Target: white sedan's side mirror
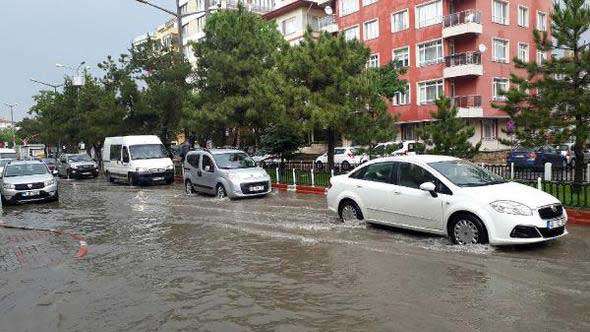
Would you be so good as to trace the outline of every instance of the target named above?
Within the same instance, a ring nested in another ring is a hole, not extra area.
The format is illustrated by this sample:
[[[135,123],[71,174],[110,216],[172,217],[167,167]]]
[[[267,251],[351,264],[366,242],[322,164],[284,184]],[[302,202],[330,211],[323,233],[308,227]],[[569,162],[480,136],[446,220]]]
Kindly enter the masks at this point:
[[[430,192],[430,193],[433,197],[437,197],[436,188],[436,186],[431,182],[424,182],[426,183],[422,183],[419,188],[424,191]]]

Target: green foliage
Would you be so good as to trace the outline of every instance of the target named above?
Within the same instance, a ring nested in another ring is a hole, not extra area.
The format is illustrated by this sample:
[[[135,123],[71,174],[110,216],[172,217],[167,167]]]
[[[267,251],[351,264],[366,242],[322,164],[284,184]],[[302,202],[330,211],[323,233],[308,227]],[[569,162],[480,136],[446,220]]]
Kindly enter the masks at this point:
[[[419,137],[423,140],[428,148],[425,149],[427,153],[453,156],[463,158],[472,158],[479,150],[481,142],[477,143],[474,147],[468,140],[475,134],[475,129],[466,124],[465,120],[457,117],[457,108],[451,105],[451,99],[446,97],[440,97],[436,102],[437,110],[431,114],[433,118],[432,122],[425,125],[418,133]]]
[[[270,154],[279,156],[283,161],[291,158],[297,150],[301,146],[305,143],[305,138],[303,135],[303,131],[299,128],[298,124],[287,120],[278,122],[271,125],[264,130],[261,139],[260,144],[263,150]]]
[[[506,94],[506,102],[493,104],[499,109],[507,113],[515,124],[514,142],[524,145],[539,145],[551,142],[556,143],[566,140],[573,140],[576,159],[582,160],[584,144],[588,141],[590,133],[590,58],[589,44],[583,41],[582,36],[590,31],[590,9],[584,0],[566,0],[559,2],[555,2],[552,17],[552,39],[547,33],[535,30],[533,34],[537,50],[549,53],[559,52],[562,56],[554,56],[543,63],[526,63],[514,58],[515,66],[526,71],[527,77],[511,75],[512,86]],[[576,163],[575,182],[582,182],[583,167],[582,163]]]

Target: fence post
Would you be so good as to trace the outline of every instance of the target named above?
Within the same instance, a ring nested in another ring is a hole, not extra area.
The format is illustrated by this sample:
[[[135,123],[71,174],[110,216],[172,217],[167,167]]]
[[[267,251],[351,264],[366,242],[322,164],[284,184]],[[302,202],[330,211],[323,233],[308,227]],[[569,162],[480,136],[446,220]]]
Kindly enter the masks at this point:
[[[280,183],[279,172],[279,167],[276,167],[275,170],[276,178],[276,182],[277,184]]]
[[[544,180],[547,181],[551,181],[552,175],[552,164],[548,162],[544,164]]]
[[[296,175],[294,167],[292,170],[293,180],[293,185],[296,186]]]
[[[537,180],[537,188],[538,190],[542,190],[542,181],[541,177],[538,177]]]
[[[331,177],[334,177],[334,169],[331,169]]]
[[[315,187],[315,182],[314,169],[312,166],[311,171],[311,183],[312,187]]]
[[[588,163],[587,166],[586,172],[587,182],[589,182],[590,184],[590,163]]]
[[[510,167],[510,179],[513,180],[514,178],[514,162],[511,162]]]

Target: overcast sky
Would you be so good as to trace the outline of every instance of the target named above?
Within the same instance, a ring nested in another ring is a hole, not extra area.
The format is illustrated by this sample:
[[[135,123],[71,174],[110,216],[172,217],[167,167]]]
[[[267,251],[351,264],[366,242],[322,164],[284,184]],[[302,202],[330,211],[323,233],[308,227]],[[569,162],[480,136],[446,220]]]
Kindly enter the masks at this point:
[[[133,0],[0,0],[0,117],[10,119],[9,110],[3,103],[18,103],[15,120],[21,119],[32,104],[32,96],[42,87],[29,81],[31,77],[44,81],[62,83],[64,74],[72,72],[55,67],[56,63],[76,65],[83,61],[90,65],[94,73],[98,73],[96,65],[109,54],[117,56],[128,49],[132,39],[139,35],[150,31],[169,18],[166,14],[144,6]],[[175,0],[153,0],[158,4],[174,9]]]

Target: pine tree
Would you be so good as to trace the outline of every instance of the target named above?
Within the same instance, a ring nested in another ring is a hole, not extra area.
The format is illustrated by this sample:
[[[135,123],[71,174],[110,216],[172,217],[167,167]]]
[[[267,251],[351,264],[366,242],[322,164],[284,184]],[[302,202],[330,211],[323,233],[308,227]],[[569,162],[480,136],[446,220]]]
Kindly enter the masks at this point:
[[[426,152],[433,154],[453,156],[461,158],[472,158],[479,150],[481,143],[479,141],[474,147],[468,140],[475,134],[475,128],[466,124],[465,120],[457,117],[458,109],[451,104],[451,99],[443,96],[436,101],[437,110],[431,114],[433,118],[432,122],[427,124],[420,130],[418,130],[418,136],[424,141],[427,146]]]
[[[590,29],[590,9],[584,0],[564,0],[555,3],[551,19],[551,37],[547,32],[535,30],[533,34],[537,51],[554,55],[542,63],[534,61],[527,63],[514,58],[515,67],[527,70],[527,77],[511,75],[511,81],[513,85],[507,93],[505,103],[497,103],[493,105],[506,112],[515,124],[514,134],[516,141],[526,145],[536,145],[573,139],[575,156],[577,161],[583,160],[583,149],[589,138],[590,132],[590,53],[589,44],[581,39]],[[583,181],[583,163],[576,162],[574,182],[579,183]]]

